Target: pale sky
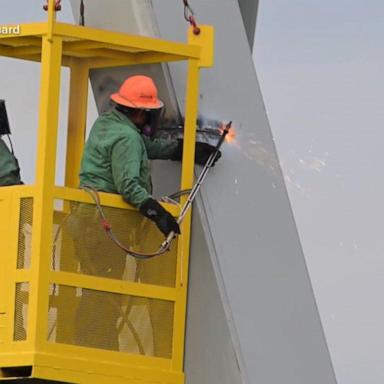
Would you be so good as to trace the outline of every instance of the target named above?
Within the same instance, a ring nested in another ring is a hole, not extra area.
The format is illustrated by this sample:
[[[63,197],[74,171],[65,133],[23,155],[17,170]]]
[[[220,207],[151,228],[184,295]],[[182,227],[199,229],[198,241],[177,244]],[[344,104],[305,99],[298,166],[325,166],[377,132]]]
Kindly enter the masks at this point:
[[[384,116],[383,107],[384,93],[382,37],[384,33],[384,2],[376,0],[323,0],[260,0],[260,4],[254,53],[255,63],[273,133],[286,180],[288,190],[332,358],[339,384],[382,384],[384,380],[384,343],[382,298],[384,290],[383,222],[384,173],[382,167],[383,162]]]

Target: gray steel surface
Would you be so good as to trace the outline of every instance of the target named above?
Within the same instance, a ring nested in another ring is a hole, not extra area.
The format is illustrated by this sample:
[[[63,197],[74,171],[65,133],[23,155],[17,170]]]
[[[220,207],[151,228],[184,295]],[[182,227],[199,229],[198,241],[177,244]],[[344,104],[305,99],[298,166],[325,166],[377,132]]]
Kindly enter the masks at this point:
[[[199,16],[203,14],[203,22],[213,24],[216,28],[216,65],[214,69],[202,71],[200,112],[204,117],[233,120],[238,134],[236,143],[223,149],[223,156],[204,186],[198,206],[206,219],[205,230],[206,239],[209,249],[205,256],[211,259],[235,350],[243,377],[247,383],[263,383],[322,384],[336,382],[297,232],[253,64],[238,4],[229,0],[218,0],[214,1],[194,0],[194,9]],[[172,39],[182,38],[186,27],[175,7],[164,7],[164,1],[154,1],[154,7],[162,37]],[[219,341],[216,332],[198,332],[194,335],[206,349],[211,351],[209,363],[219,370],[223,367],[214,351],[214,347]],[[171,63],[170,68],[179,102],[183,99],[185,76],[185,66]],[[207,317],[219,318],[223,314],[208,306],[205,311]],[[201,260],[192,252],[191,267],[198,270],[204,266],[193,266]],[[192,240],[193,247],[202,240],[194,230]],[[210,282],[200,281],[209,290]],[[189,357],[199,361],[199,355]],[[194,326],[189,317],[188,327]],[[187,342],[187,357],[190,346]]]
[[[187,384],[209,383],[214,384],[240,384],[244,382],[237,358],[235,348],[232,342],[231,331],[226,314],[212,261],[209,255],[210,250],[205,233],[206,228],[203,224],[206,215],[199,205],[195,207],[193,214],[193,238],[191,250],[192,259],[190,267],[186,341],[185,371]]]

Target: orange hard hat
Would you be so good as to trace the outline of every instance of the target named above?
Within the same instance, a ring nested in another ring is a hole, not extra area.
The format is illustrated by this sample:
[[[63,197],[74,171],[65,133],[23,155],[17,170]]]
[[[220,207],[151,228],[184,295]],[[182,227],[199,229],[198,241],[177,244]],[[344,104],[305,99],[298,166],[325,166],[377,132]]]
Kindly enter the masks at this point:
[[[163,107],[163,102],[158,99],[158,93],[157,88],[154,82],[150,77],[142,75],[138,75],[127,78],[121,86],[118,92],[111,95],[111,99],[118,104],[129,107],[139,109],[158,109]]]

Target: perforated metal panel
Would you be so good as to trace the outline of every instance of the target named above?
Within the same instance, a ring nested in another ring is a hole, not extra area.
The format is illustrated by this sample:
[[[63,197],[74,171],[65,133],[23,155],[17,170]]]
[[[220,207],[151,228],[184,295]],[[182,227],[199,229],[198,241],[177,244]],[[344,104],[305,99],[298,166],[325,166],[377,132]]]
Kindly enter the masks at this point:
[[[163,300],[143,298],[132,296],[66,286],[50,286],[50,299],[48,341],[53,342],[123,352],[166,358],[171,358],[174,304]]]
[[[23,341],[27,339],[28,310],[29,306],[29,283],[25,282],[23,283],[17,283],[16,286],[15,305],[14,328],[14,341]]]
[[[171,251],[158,258],[143,261],[139,261],[125,254],[107,235],[100,223],[100,218],[94,205],[73,203],[65,201],[63,211],[56,211],[55,216],[54,243],[52,257],[52,266],[53,270],[78,273],[122,280],[171,287],[175,287],[177,241],[174,242]],[[104,211],[119,241],[135,250],[142,252],[153,252],[157,250],[164,239],[163,236],[154,224],[135,211],[108,207],[103,207]]]
[[[26,269],[30,268],[31,252],[32,229],[33,219],[33,198],[21,198],[20,209],[19,234],[18,241],[18,246],[17,269]]]

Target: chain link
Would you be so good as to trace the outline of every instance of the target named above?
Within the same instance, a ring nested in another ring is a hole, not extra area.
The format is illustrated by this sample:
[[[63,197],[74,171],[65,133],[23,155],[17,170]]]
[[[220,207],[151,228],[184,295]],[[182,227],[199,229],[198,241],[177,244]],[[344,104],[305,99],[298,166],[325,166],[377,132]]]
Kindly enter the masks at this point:
[[[56,0],[55,3],[55,11],[60,11],[62,8],[61,4],[61,0]],[[47,0],[46,4],[43,7],[44,10],[47,11],[48,11],[49,0]]]
[[[190,5],[189,4],[188,0],[183,0],[184,8],[184,17],[186,21],[190,23],[190,24],[193,28],[193,32],[195,35],[199,35],[201,31],[197,24],[194,12]]]

